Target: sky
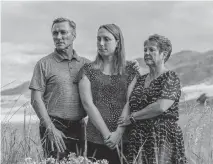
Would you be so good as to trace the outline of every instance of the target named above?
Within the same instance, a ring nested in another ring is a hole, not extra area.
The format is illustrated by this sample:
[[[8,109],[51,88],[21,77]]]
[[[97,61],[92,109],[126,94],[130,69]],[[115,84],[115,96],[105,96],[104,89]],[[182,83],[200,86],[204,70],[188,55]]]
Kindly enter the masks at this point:
[[[38,60],[52,52],[54,49],[51,33],[51,29],[52,21],[58,17],[66,17],[76,22],[77,26],[77,37],[74,43],[74,48],[79,55],[94,60],[96,53],[96,37],[99,26],[103,24],[113,23],[118,25],[121,29],[124,35],[126,54],[126,58],[130,60],[143,56],[143,42],[147,39],[149,35],[157,33],[166,36],[171,40],[173,47],[173,54],[183,50],[191,50],[200,52],[204,52],[213,49],[213,2],[195,2],[191,1],[187,2],[179,1],[180,2],[169,1],[159,2],[137,1],[133,2],[109,1],[98,1],[94,2],[84,1],[66,1],[62,2],[56,1],[52,2],[48,1],[35,2],[31,1],[20,2],[16,1],[6,2],[1,2],[1,87],[11,82],[16,81],[22,82],[30,80],[32,76],[34,66]]]

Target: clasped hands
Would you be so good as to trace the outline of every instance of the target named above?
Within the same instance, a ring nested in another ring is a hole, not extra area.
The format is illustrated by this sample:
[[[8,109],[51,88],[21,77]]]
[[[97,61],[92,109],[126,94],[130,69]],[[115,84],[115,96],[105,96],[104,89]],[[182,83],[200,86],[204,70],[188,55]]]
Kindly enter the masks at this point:
[[[105,145],[106,145],[111,149],[115,149],[116,147],[116,145],[118,145],[122,137],[122,133],[117,129],[116,131],[110,133],[104,140]],[[130,116],[125,116],[127,117],[120,117],[118,120],[118,125],[119,127],[123,127],[128,125],[131,124],[129,117]]]
[[[116,147],[116,145],[118,145],[122,137],[122,133],[121,135],[118,131],[113,131],[115,132],[111,132],[104,140],[105,145],[106,145],[111,149],[115,149]]]

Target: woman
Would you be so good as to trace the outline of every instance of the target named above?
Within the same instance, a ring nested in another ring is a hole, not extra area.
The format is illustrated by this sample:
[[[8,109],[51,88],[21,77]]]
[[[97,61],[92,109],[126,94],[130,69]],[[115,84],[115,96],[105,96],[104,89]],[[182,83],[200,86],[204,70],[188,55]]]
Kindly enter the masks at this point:
[[[146,64],[149,68],[150,72],[137,78],[134,88],[129,99],[129,108],[131,114],[127,117],[120,117],[118,123],[121,126],[126,126],[130,124],[129,128],[130,128],[128,147],[128,158],[129,163],[133,163],[135,161],[141,161],[138,163],[149,164],[182,164],[186,163],[183,135],[181,129],[177,123],[179,118],[178,105],[181,93],[180,85],[180,81],[177,75],[174,71],[169,70],[165,67],[165,63],[169,58],[172,51],[172,46],[169,40],[162,36],[156,34],[150,36],[144,43],[144,59]]]
[[[122,111],[127,101],[128,94],[128,90],[132,85],[132,81],[137,73],[134,63],[126,63],[125,58],[124,41],[122,33],[120,29],[116,24],[112,24],[101,25],[98,31],[97,38],[97,49],[98,53],[95,61],[89,64],[85,64],[82,68],[79,73],[78,79],[80,96],[82,101],[83,106],[87,113],[89,117],[87,125],[88,154],[88,157],[92,157],[95,153],[94,158],[99,159],[107,159],[110,164],[120,164],[118,153],[116,151],[115,147],[120,141],[124,131],[124,128],[117,126],[118,118],[126,115],[122,115]]]

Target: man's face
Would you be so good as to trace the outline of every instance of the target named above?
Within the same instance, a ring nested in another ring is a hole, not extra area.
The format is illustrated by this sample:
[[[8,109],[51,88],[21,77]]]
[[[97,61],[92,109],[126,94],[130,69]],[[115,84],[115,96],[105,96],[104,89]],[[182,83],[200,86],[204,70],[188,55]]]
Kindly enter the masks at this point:
[[[70,26],[68,22],[60,22],[62,23],[57,23],[53,25],[52,30],[52,35],[55,46],[57,50],[65,50],[70,46],[72,45],[75,38],[75,36],[73,34],[73,30]]]

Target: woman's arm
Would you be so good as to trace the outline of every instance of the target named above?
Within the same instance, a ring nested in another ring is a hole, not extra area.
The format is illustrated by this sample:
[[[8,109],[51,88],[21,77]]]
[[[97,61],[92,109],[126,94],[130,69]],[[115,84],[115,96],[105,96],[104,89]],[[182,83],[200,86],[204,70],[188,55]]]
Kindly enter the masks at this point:
[[[111,133],[110,132],[101,115],[96,106],[94,105],[92,95],[91,88],[91,84],[89,80],[86,75],[83,75],[83,76],[79,83],[79,90],[81,99],[83,106],[87,113],[93,124],[99,131],[102,135],[104,139],[108,138]]]
[[[181,91],[180,90],[180,81],[178,77],[175,72],[171,71],[168,71],[167,74],[167,78],[163,84],[162,88],[161,93],[157,101],[147,106],[141,110],[136,112],[132,113],[132,117],[136,120],[140,120],[152,118],[161,114],[171,107],[177,98],[178,98]]]
[[[180,80],[176,74],[176,73],[172,71],[168,71],[167,74],[167,78],[163,84],[162,88],[161,93],[157,101],[147,106],[139,111],[135,112],[132,113],[131,116],[128,117],[128,119],[124,119],[120,121],[120,125],[123,126],[127,125],[131,123],[130,120],[134,121],[134,119],[136,120],[140,120],[152,118],[160,115],[172,106],[176,99],[179,99],[181,91],[180,86]]]
[[[127,95],[127,101],[125,105],[121,115],[120,117],[124,117],[124,118],[128,117],[130,113],[129,106],[129,98],[133,90],[137,80],[135,76],[134,78],[130,84],[128,88]],[[125,129],[125,127],[118,126],[116,130],[117,131],[121,133],[121,135],[124,133]]]
[[[112,149],[116,148],[115,147],[120,141],[124,132],[126,127],[122,126],[119,126],[119,124],[115,132],[112,132],[111,136],[106,141],[105,139],[105,144]],[[127,95],[127,101],[123,109],[121,116],[122,118],[126,118],[128,117],[130,112],[129,109],[129,100],[130,94],[131,94],[136,82],[136,77],[135,77],[130,84],[128,88]]]
[[[135,112],[132,113],[133,118],[136,120],[140,120],[152,118],[157,116],[161,114],[171,107],[174,102],[174,100],[164,99],[160,99],[155,102],[151,104],[139,111]]]
[[[132,123],[130,120],[130,119],[132,116],[134,120],[140,120],[152,118],[158,116],[171,107],[174,102],[174,100],[164,99],[160,99],[155,102],[151,104],[139,111],[135,112],[132,113],[132,114],[125,118],[126,117],[121,117],[119,120],[119,125],[122,127],[124,127]]]

